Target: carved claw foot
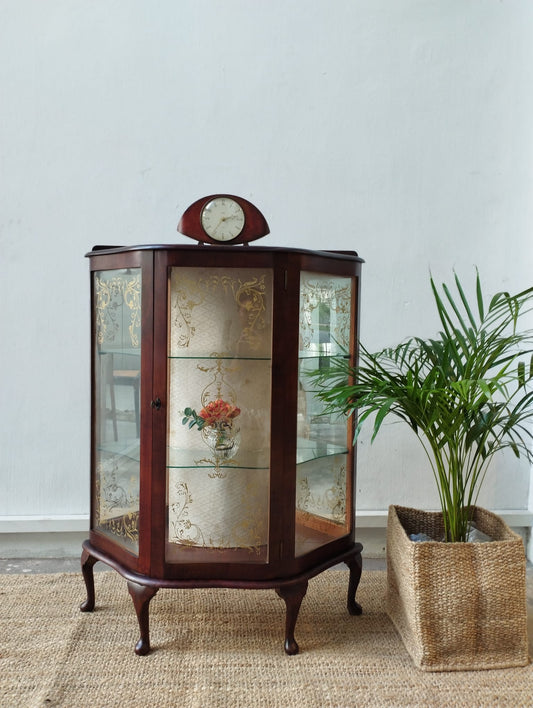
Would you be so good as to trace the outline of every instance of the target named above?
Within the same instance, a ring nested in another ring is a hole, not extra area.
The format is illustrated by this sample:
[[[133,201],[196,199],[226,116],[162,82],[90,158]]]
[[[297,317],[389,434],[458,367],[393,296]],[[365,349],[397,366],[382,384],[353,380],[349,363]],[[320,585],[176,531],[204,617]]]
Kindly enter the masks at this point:
[[[303,599],[307,591],[308,584],[307,580],[294,585],[284,586],[276,589],[277,594],[285,601],[286,607],[286,614],[285,637],[284,648],[287,655],[296,655],[299,651],[299,647],[294,637],[294,631],[300,608]]]
[[[127,581],[127,587],[133,601],[137,616],[141,635],[135,647],[135,653],[140,656],[144,656],[150,652],[149,629],[149,606],[150,600],[154,597],[158,590],[158,588],[138,584],[132,581]]]
[[[138,641],[135,647],[135,654],[139,656],[143,656],[147,655],[150,651],[151,647],[150,646],[149,640],[145,640],[141,637]]]

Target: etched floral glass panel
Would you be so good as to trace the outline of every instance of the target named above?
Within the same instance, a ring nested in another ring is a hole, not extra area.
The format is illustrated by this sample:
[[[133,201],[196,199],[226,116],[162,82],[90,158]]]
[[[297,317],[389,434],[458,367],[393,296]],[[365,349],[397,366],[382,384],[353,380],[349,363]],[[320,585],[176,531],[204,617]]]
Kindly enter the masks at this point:
[[[97,530],[111,537],[130,551],[138,553],[139,486],[140,478],[140,411],[139,406],[140,386],[141,319],[141,269],[126,269],[93,272],[94,360],[95,422],[94,431],[94,525]]]
[[[255,269],[197,268],[171,268],[169,291],[169,310],[167,500],[168,513],[166,556],[168,562],[214,562],[220,560],[268,562],[268,539],[272,324],[272,271]]]
[[[325,413],[323,405],[312,389],[309,373],[327,369],[335,357],[348,357],[350,353],[352,310],[352,294],[353,282],[351,278],[302,271],[300,282],[300,342],[298,388],[296,508],[296,555],[302,555],[349,532],[350,516],[348,512],[348,466],[350,461],[347,418]]]

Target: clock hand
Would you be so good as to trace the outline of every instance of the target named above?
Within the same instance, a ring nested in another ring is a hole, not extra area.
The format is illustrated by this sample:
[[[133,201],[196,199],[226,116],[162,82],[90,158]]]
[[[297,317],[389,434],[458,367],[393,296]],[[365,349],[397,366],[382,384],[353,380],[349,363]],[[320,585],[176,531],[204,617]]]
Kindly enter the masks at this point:
[[[222,223],[226,220],[225,217],[222,217],[215,228],[213,230],[213,234],[215,233]]]

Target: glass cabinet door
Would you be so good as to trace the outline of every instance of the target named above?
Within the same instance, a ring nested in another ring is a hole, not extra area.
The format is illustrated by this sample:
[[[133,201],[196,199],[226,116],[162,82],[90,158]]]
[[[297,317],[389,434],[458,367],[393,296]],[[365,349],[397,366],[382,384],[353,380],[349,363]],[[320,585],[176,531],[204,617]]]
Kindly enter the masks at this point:
[[[348,482],[351,476],[352,457],[351,452],[347,417],[324,413],[323,405],[313,392],[308,373],[326,369],[334,357],[348,357],[350,353],[352,313],[353,278],[306,272],[301,272],[300,283],[299,366],[298,389],[296,504],[296,555],[302,555],[350,532],[351,518],[351,489]]]
[[[141,298],[141,268],[102,270],[93,273],[94,390],[93,479],[93,527],[108,536],[131,552],[138,554],[138,534],[140,466],[140,408]]]
[[[173,267],[169,277],[167,503],[166,562],[268,562],[268,538],[270,459],[270,435],[273,273],[270,269]]]

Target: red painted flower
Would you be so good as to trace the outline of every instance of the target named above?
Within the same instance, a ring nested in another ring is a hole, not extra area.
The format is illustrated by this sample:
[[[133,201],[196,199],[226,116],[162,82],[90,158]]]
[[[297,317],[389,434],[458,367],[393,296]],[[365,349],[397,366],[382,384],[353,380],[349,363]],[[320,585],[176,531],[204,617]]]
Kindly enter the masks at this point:
[[[221,399],[218,399],[209,403],[200,411],[199,416],[201,418],[205,421],[205,425],[212,426],[219,422],[226,423],[238,416],[241,412],[239,408],[226,402]]]

